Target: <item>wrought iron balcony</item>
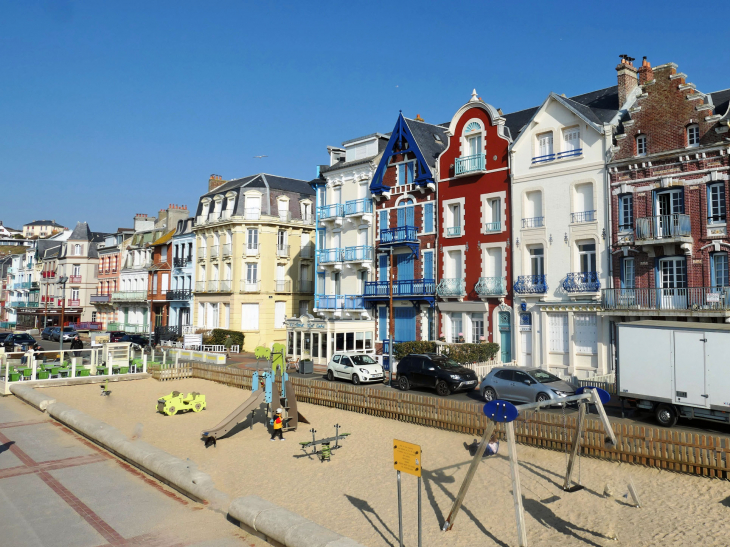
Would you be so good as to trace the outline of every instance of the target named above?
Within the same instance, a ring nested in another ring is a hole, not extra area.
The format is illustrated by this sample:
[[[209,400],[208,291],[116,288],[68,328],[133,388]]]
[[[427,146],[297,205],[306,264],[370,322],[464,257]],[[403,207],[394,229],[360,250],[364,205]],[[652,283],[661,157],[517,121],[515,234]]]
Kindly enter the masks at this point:
[[[112,292],[112,302],[143,302],[147,300],[147,291],[121,291],[117,292]]]
[[[67,302],[67,306],[72,307],[76,307],[80,306],[80,300],[78,299],[69,299]]]
[[[344,250],[344,261],[348,262],[359,261],[369,261],[373,259],[374,251],[373,246],[355,246],[351,247],[346,247]]]
[[[501,225],[502,223],[498,221],[498,222],[485,223],[485,232],[489,233],[492,232],[500,232],[502,228]]]
[[[544,226],[544,215],[539,217],[523,218],[522,221],[522,228],[536,228]]]
[[[259,293],[261,289],[260,288],[260,281],[254,281],[242,280],[240,286],[239,293]]]
[[[649,217],[643,217],[636,220],[635,234],[636,242],[641,242],[645,243],[655,241],[659,241],[665,243],[671,240],[691,242],[691,229],[690,216],[686,214],[674,214]]]
[[[450,237],[454,237],[461,236],[462,230],[461,231],[461,226],[455,226],[451,227],[447,227],[446,231],[446,235]]]
[[[480,277],[475,286],[475,292],[480,296],[499,296],[507,294],[507,288],[506,279],[501,277]]]
[[[107,294],[94,294],[90,295],[90,300],[89,300],[91,304],[98,303],[109,303],[111,300],[111,295]]]
[[[480,153],[474,155],[456,158],[455,163],[455,176],[476,172],[485,171],[485,153]]]
[[[123,329],[124,324],[119,322],[108,322],[106,328],[107,332],[115,331],[119,331]]]
[[[34,281],[30,283],[30,290],[38,290],[39,288],[39,282]]]
[[[177,290],[171,290],[167,291],[166,295],[166,299],[174,301],[177,300],[189,300],[192,296],[192,291],[188,289],[179,289]]]
[[[592,211],[587,211],[571,213],[571,223],[577,223],[592,222],[596,220],[596,210],[590,210]]]
[[[523,276],[518,276],[518,280],[514,283],[513,290],[519,294],[538,294],[547,293],[549,287],[548,287],[545,275],[525,275]]]
[[[434,279],[415,279],[413,280],[396,280],[393,284],[393,296],[432,296],[435,294],[436,284]],[[364,296],[367,297],[389,297],[390,293],[390,283],[387,281],[374,281],[370,282],[366,282]]]
[[[82,276],[80,275],[71,275],[70,277],[69,275],[69,280],[68,282],[72,284],[77,284],[82,282]]]
[[[245,208],[244,211],[244,219],[247,220],[259,220],[261,216],[261,213],[260,208]]]
[[[344,249],[340,248],[332,248],[330,249],[321,249],[317,251],[318,255],[317,258],[319,263],[324,264],[331,264],[341,262],[343,261],[344,253]]]
[[[174,267],[178,268],[182,268],[185,267],[192,262],[192,261],[191,257],[187,257],[181,258],[182,257],[177,257],[173,259],[173,263]]]
[[[418,243],[417,235],[418,231],[415,226],[401,226],[393,228],[385,229],[380,230],[380,245],[396,245],[410,243]]]
[[[283,293],[287,293],[291,292],[291,280],[275,280],[275,292]]]
[[[442,297],[463,297],[466,293],[465,289],[466,285],[465,280],[460,278],[445,278],[441,279],[436,290],[437,294]]]
[[[333,218],[344,217],[344,206],[341,204],[331,204],[329,205],[325,205],[318,207],[318,216],[320,220],[325,220]]]
[[[357,295],[319,295],[315,297],[315,307],[319,310],[365,310],[365,304],[363,296]]]
[[[730,287],[688,287],[684,288],[636,288],[602,289],[602,305],[605,311],[615,310],[624,312],[633,311],[639,311],[643,314],[655,310],[659,315],[663,312],[681,311],[685,312],[689,311],[701,313],[706,312],[723,312],[730,311]]]
[[[355,215],[360,215],[373,212],[373,204],[371,200],[367,198],[362,198],[362,199],[347,201],[345,204],[344,213],[346,216]]]
[[[600,282],[598,278],[597,272],[574,272],[572,273],[568,273],[566,278],[563,282],[563,288],[566,292],[573,293],[577,293],[596,292],[600,290]]]

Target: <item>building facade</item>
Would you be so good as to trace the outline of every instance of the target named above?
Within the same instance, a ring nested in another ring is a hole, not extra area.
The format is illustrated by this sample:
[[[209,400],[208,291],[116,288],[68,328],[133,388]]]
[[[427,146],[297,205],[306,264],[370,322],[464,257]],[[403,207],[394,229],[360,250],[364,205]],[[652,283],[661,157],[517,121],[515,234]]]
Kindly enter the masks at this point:
[[[502,350],[500,356],[503,362],[512,362],[512,303],[511,270],[511,193],[508,149],[512,141],[503,117],[495,108],[481,100],[474,91],[470,100],[456,112],[448,126],[448,146],[439,158],[438,201],[438,253],[436,257],[438,276],[437,294],[439,298],[440,332],[447,342],[479,343],[485,341],[499,343]]]
[[[23,225],[22,233],[24,238],[29,238],[33,237],[38,238],[46,238],[68,229],[52,220],[34,220],[33,222]]]
[[[195,219],[191,217],[183,220],[179,220],[172,241],[173,256],[172,261],[172,279],[170,288],[167,293],[167,298],[170,303],[170,313],[168,325],[177,329],[178,335],[184,334],[192,329],[193,323],[194,292],[195,274],[196,238],[192,230],[194,225]]]
[[[151,315],[151,323],[155,329],[168,326],[170,311],[170,302],[167,297],[170,287],[172,267],[172,238],[175,231],[171,229],[150,244],[152,262],[149,271],[148,291],[147,298],[150,303]]]
[[[603,290],[603,315],[612,322],[643,319],[665,319],[710,322],[726,322],[730,316],[730,283],[728,279],[728,252],[730,248],[727,226],[729,165],[728,123],[730,119],[730,90],[708,93],[700,92],[672,62],[652,68],[646,59],[638,69],[625,60],[617,68],[620,88],[627,94],[635,92],[635,102],[622,119],[622,131],[616,135],[612,159],[609,164],[612,223],[611,227],[613,287]]]
[[[90,301],[95,306],[96,316],[95,321],[101,323],[102,328],[107,328],[110,323],[114,325],[117,321],[117,315],[112,302],[112,295],[120,289],[120,274],[123,254],[124,242],[134,234],[133,230],[120,229],[114,234],[108,234],[103,241],[97,244],[97,252],[99,256],[98,283],[96,293],[90,296]]]

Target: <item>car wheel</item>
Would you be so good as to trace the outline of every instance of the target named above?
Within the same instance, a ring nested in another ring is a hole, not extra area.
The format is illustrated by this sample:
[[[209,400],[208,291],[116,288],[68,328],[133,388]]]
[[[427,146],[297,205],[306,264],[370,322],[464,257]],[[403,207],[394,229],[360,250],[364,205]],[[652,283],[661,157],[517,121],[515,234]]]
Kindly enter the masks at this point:
[[[498,398],[497,395],[496,391],[491,387],[486,387],[483,392],[483,397],[486,402],[494,401]]]
[[[539,402],[544,402],[550,400],[550,396],[548,394],[544,393],[539,393],[536,398],[536,401]]]
[[[359,376],[355,373],[353,373],[351,378],[352,382],[354,385],[358,385],[361,383],[360,380]]]
[[[446,396],[450,394],[451,393],[451,389],[450,388],[446,382],[442,380],[437,383],[436,387],[436,391],[438,395],[442,396]]]
[[[676,409],[671,405],[665,404],[661,404],[656,407],[655,416],[657,421],[661,426],[666,427],[673,427],[677,423],[678,419],[678,415]]]
[[[398,380],[398,384],[399,388],[403,391],[405,391],[409,390],[410,386],[410,382],[406,376],[401,376]]]
[[[334,380],[334,376],[332,370],[328,370],[327,373],[327,378],[329,381],[333,381]]]

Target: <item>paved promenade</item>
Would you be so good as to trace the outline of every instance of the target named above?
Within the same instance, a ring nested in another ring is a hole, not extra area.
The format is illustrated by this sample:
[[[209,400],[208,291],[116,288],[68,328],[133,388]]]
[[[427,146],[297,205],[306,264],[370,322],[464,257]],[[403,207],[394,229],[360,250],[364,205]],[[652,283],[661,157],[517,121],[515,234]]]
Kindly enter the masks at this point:
[[[185,546],[208,547],[263,546],[268,544],[247,534],[226,520],[225,516],[188,499],[118,459],[14,397],[0,397],[0,545],[18,547],[83,547],[112,546],[181,547]]]

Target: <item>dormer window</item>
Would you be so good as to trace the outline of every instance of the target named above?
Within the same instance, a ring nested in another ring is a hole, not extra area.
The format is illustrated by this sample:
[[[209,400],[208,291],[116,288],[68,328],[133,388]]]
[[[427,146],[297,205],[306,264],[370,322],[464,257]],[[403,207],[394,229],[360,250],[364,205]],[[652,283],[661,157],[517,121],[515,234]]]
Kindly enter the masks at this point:
[[[647,139],[645,135],[640,135],[636,137],[636,156],[646,156],[647,152]]]
[[[553,161],[555,158],[553,151],[553,136],[552,131],[536,135],[536,155],[532,160],[533,164]]]
[[[466,151],[468,156],[475,156],[484,152],[482,144],[482,127],[478,122],[474,121],[469,123],[465,129],[464,134],[466,141]]]
[[[74,247],[74,255],[77,256],[81,256],[82,252],[82,248],[80,244],[75,244]]]
[[[578,127],[563,129],[563,141],[562,150],[558,156],[560,158],[578,156],[582,152],[580,140],[580,130]]]
[[[687,147],[698,147],[700,143],[699,126],[696,124],[692,124],[687,127],[686,131],[687,139]]]
[[[415,162],[410,161],[412,162],[408,162],[397,164],[397,185],[399,186],[413,183]]]

